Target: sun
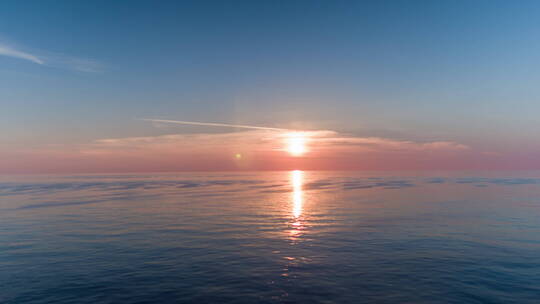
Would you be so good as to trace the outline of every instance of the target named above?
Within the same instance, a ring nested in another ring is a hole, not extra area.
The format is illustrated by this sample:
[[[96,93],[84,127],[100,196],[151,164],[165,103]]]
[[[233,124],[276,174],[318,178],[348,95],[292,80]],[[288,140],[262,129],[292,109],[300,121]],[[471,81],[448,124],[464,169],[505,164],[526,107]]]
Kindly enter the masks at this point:
[[[306,147],[306,135],[300,132],[291,132],[293,133],[289,133],[286,135],[287,141],[287,152],[293,156],[300,156],[304,154],[307,150]]]

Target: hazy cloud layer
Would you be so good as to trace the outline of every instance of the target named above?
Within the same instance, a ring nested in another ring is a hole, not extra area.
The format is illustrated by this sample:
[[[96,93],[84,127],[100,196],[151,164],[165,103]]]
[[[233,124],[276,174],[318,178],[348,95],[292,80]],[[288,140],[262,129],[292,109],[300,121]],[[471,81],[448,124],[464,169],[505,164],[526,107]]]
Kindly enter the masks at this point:
[[[230,143],[231,148],[248,146],[260,151],[284,150],[288,133],[284,132],[252,131],[219,134],[182,134],[147,137],[135,137],[97,140],[83,148],[84,152],[88,153],[118,150],[139,150],[160,148],[189,150],[222,145]],[[307,145],[310,152],[315,152],[327,150],[341,150],[389,152],[447,151],[460,151],[469,150],[468,146],[450,141],[418,142],[397,140],[375,137],[355,137],[343,135],[333,131],[320,130],[318,131],[304,131],[300,132],[305,136]]]
[[[238,170],[341,169],[384,168],[400,169],[404,166],[427,160],[433,162],[456,157],[469,153],[470,148],[462,144],[448,141],[418,142],[376,137],[357,137],[326,130],[308,131],[301,131],[307,145],[307,153],[299,157],[294,157],[287,152],[287,145],[290,132],[271,130],[247,130],[249,131],[227,133],[179,134],[155,136],[101,139],[87,144],[48,145],[33,149],[0,152],[0,171],[9,172],[18,170],[23,172],[46,166],[53,167],[59,172],[130,172],[201,170]]]

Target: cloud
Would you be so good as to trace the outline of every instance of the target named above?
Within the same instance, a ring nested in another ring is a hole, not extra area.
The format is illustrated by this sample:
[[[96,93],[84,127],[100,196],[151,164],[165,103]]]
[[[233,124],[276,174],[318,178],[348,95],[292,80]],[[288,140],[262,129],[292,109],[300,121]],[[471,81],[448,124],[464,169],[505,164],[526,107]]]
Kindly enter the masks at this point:
[[[466,145],[450,141],[442,141],[418,142],[377,137],[363,137],[345,136],[333,131],[318,131],[316,140],[319,146],[323,146],[335,148],[338,147],[349,147],[353,149],[361,148],[365,151],[383,151],[388,152],[411,151],[460,151],[470,149]]]
[[[6,45],[0,44],[0,55],[16,58],[27,60],[33,62],[37,64],[43,65],[45,62],[37,56],[32,54],[17,50],[11,47]]]
[[[70,56],[55,54],[52,54],[44,57],[47,61],[46,65],[52,67],[89,73],[97,73],[105,71],[105,66],[101,63],[95,60],[90,59],[86,58],[78,58]]]
[[[40,65],[57,68],[91,73],[102,72],[104,69],[104,65],[98,61],[86,58],[79,58],[60,54],[41,52],[41,53],[24,51],[19,48],[12,45],[0,42],[0,56],[4,56],[26,60]]]
[[[311,145],[313,149],[330,149],[334,150],[339,149],[344,150],[348,148],[353,150],[395,152],[402,151],[458,151],[469,150],[468,146],[458,143],[450,141],[442,141],[418,142],[377,137],[363,137],[353,136],[329,130],[316,130],[300,131],[289,129],[260,126],[229,124],[223,123],[183,121],[173,120],[151,119],[144,118],[140,120],[158,123],[170,123],[175,124],[233,128],[237,128],[264,131],[258,133],[253,131],[249,132],[242,132],[242,137],[251,142],[256,142],[259,148],[262,140],[266,139],[266,142],[285,142],[292,132],[305,138],[306,142]],[[169,135],[156,138],[137,138],[117,139],[109,140],[108,143],[113,143],[128,142],[132,143],[142,141],[146,143],[150,141],[157,141],[160,143],[171,140],[182,140],[184,135]],[[224,133],[216,135],[202,135],[204,142],[213,139],[231,137],[238,137],[238,134],[232,133]],[[196,136],[190,135],[188,140],[195,140]],[[98,143],[104,144],[106,141],[101,140]]]
[[[105,66],[101,63],[95,60],[83,58],[79,58],[64,56],[50,57],[50,66],[65,69],[71,70],[88,73],[99,73],[105,71]]]
[[[0,153],[0,172],[141,172],[202,170],[215,171],[246,170],[287,170],[292,169],[315,170],[361,170],[427,168],[438,168],[445,165],[452,166],[470,155],[469,147],[459,143],[448,141],[419,142],[377,137],[359,137],[328,130],[296,131],[304,136],[308,152],[298,158],[287,152],[290,130],[274,129],[256,129],[246,128],[246,130],[226,133],[199,133],[101,139],[83,144],[48,145],[30,149],[8,149]]]
[[[277,131],[270,128],[266,129],[238,132],[211,134],[206,133],[198,134],[179,134],[144,137],[136,137],[101,139],[88,144],[79,146],[80,152],[87,155],[105,155],[109,154],[128,155],[164,155],[168,154],[187,155],[215,155],[242,152],[250,154],[263,154],[268,155],[277,153],[288,156],[286,149],[289,132]],[[318,131],[306,131],[300,132],[305,136],[308,152],[305,157],[324,157],[328,156],[337,157],[349,154],[384,153],[384,154],[401,153],[417,154],[434,152],[441,153],[455,153],[468,150],[469,146],[449,141],[419,142],[397,140],[385,138],[371,137],[355,137],[342,135],[334,131],[320,130]]]

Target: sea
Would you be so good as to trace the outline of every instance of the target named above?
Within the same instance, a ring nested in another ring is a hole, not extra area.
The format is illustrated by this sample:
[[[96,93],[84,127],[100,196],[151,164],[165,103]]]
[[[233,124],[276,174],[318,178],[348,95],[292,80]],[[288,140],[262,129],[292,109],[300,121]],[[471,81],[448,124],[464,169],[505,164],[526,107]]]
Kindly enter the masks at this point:
[[[0,303],[289,303],[540,303],[540,172],[324,172],[295,170],[275,172],[224,172],[62,175],[16,175],[0,177]]]

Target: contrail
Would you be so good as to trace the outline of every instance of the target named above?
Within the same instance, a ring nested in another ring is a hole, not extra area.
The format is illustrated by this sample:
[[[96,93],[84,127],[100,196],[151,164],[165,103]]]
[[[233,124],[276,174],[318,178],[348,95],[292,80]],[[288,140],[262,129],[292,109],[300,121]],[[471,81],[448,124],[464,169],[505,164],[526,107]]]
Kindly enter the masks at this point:
[[[223,127],[235,128],[254,129],[263,130],[284,131],[292,131],[289,129],[277,128],[257,126],[241,125],[232,124],[216,123],[198,122],[182,121],[172,120],[150,119],[143,118],[139,120],[141,120],[154,122],[169,123],[175,124],[192,125],[208,126]]]

